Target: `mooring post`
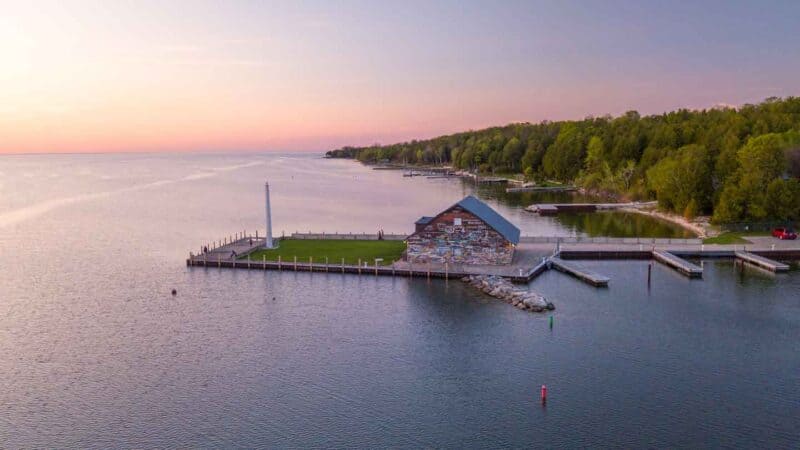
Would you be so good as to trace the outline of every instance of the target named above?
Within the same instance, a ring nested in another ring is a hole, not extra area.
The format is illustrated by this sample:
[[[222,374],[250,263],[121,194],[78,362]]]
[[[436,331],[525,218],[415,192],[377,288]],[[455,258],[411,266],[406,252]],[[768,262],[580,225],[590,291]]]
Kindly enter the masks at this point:
[[[360,276],[361,272],[361,258],[359,258],[358,261],[358,273]]]
[[[343,258],[341,258],[341,272],[344,273],[345,273],[344,264],[345,259]]]
[[[247,255],[247,268],[250,269],[251,267],[251,259],[250,255]]]
[[[379,275],[378,274],[378,260],[376,257],[375,262],[375,276]]]
[[[294,259],[294,271],[297,271],[297,257],[295,254]]]
[[[430,280],[431,270],[431,263],[432,262],[428,261],[427,272],[427,279]]]
[[[445,261],[445,280],[447,281],[449,278],[449,274],[448,263],[449,262]]]
[[[262,259],[263,265],[264,270],[267,270],[266,255],[262,255]]]
[[[325,256],[326,273],[329,272],[329,267],[330,269],[329,265],[328,256]]]
[[[278,255],[278,268],[280,272],[282,270],[281,259],[281,255]]]
[[[647,281],[647,285],[649,289],[651,282],[651,280],[652,262],[648,264]]]
[[[218,254],[218,268],[221,268],[221,254]]]
[[[313,272],[313,257],[311,256],[309,256],[309,271],[312,272]]]

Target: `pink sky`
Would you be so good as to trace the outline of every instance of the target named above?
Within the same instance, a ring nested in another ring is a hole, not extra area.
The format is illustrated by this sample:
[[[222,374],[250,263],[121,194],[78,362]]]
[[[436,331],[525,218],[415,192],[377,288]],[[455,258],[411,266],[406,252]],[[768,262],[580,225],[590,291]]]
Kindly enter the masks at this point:
[[[51,152],[272,150],[279,151],[322,151],[345,145],[388,143],[520,121],[579,119],[589,115],[618,114],[631,109],[652,114],[681,107],[702,108],[721,103],[738,104],[800,93],[800,58],[789,58],[797,32],[786,17],[797,17],[794,3],[781,4],[781,8],[732,8],[703,20],[694,6],[621,8],[618,16],[609,15],[608,10],[561,2],[509,3],[501,8],[480,2],[424,2],[390,6],[367,2],[285,4],[194,2],[116,4],[88,1],[19,2],[6,6],[0,21],[0,153]]]

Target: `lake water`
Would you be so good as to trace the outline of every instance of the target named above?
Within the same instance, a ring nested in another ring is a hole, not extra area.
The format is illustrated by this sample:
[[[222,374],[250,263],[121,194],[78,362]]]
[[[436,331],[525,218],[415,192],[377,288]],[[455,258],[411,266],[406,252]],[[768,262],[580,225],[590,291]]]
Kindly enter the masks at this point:
[[[705,279],[693,281],[655,264],[651,289],[646,288],[647,261],[585,262],[589,267],[612,278],[609,289],[594,289],[557,272],[548,272],[529,285],[555,302],[554,329],[547,328],[547,315],[528,314],[493,300],[456,281],[186,268],[184,260],[190,250],[239,230],[263,229],[263,180],[271,180],[274,233],[301,231],[409,232],[417,216],[434,213],[472,191],[472,186],[459,180],[404,179],[398,172],[373,171],[351,162],[321,160],[315,155],[70,155],[0,157],[0,379],[0,447],[545,447],[747,447],[798,448],[800,436],[800,272],[774,276],[749,268],[742,272],[726,261],[705,261]],[[542,218],[520,210],[527,198],[507,197],[483,188],[478,192],[529,235],[625,234],[653,229],[656,222],[622,215],[600,215],[606,226],[591,218]],[[539,404],[539,386],[548,385],[548,405]],[[665,225],[662,235],[673,235],[675,228]]]

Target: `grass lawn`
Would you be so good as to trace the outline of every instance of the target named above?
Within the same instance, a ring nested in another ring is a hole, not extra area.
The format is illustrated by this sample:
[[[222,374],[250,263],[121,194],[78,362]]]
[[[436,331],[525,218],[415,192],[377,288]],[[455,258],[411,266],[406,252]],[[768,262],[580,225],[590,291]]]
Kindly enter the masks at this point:
[[[293,262],[295,255],[300,263],[309,263],[309,257],[313,258],[313,263],[324,263],[327,256],[330,264],[340,264],[343,257],[347,265],[357,265],[359,258],[373,266],[375,258],[384,258],[380,265],[388,265],[401,258],[402,253],[406,247],[405,242],[389,240],[317,240],[283,239],[278,242],[279,248],[268,250],[258,250],[248,255],[252,261],[262,261],[265,255],[267,261],[277,261],[279,256],[283,262]]]
[[[715,237],[703,239],[703,244],[748,244],[753,243],[745,238],[747,236],[767,236],[771,234],[768,232],[725,232]]]

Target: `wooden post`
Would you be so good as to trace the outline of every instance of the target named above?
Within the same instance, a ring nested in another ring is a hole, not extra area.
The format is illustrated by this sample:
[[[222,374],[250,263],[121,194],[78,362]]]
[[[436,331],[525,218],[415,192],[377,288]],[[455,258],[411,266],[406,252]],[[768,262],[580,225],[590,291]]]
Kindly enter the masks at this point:
[[[361,272],[361,258],[359,258],[358,261],[358,273],[360,276]]]
[[[378,262],[376,258],[375,263],[375,276],[379,275],[378,274]]]
[[[330,269],[329,265],[328,256],[325,257],[326,273],[329,272],[329,267]]]
[[[221,268],[221,254],[218,254],[218,268]]]
[[[313,272],[313,257],[311,256],[309,256],[309,271],[312,272]]]
[[[263,256],[262,254],[262,258],[263,266],[264,270],[267,270],[266,257],[265,253]]]
[[[428,261],[427,272],[427,279],[430,280],[431,272],[431,263],[432,262]]]
[[[295,254],[294,259],[294,270],[297,271],[297,258]]]
[[[281,256],[282,255],[278,255],[278,267],[279,271],[282,271]]]
[[[648,263],[647,283],[647,285],[649,289],[651,283],[651,279],[652,263]]]
[[[344,267],[344,263],[345,259],[343,257],[341,260],[341,272],[343,273],[345,272]]]
[[[247,255],[247,268],[250,269],[251,267],[251,259],[250,255]]]
[[[447,281],[449,277],[448,263],[446,260],[445,265],[445,280]]]

